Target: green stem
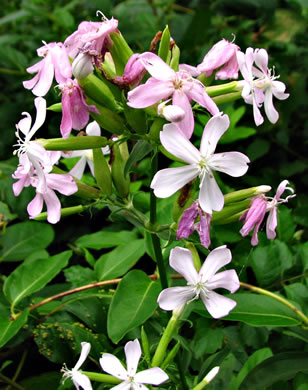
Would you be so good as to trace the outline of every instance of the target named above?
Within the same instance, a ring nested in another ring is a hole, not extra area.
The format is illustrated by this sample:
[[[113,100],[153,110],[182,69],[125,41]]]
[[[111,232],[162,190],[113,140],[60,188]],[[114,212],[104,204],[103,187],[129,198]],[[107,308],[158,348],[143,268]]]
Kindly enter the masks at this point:
[[[207,94],[211,97],[222,95],[224,95],[227,93],[234,92],[235,88],[237,87],[238,83],[237,81],[233,81],[228,83],[215,86],[210,86],[205,88]]]
[[[251,290],[252,291],[268,296],[280,302],[289,308],[301,319],[304,324],[308,326],[308,317],[300,310],[286,299],[276,294],[264,289],[245,283],[241,282],[240,283],[241,286]]]
[[[1,380],[6,383],[7,383],[13,387],[18,390],[26,390],[22,386],[18,384],[14,381],[1,373],[0,374],[0,380]]]
[[[176,357],[176,362],[178,369],[178,371],[182,385],[182,389],[184,390],[188,390],[188,387],[184,373],[183,361],[182,360],[178,354]]]
[[[114,377],[110,375],[97,373],[93,372],[82,371],[81,370],[82,374],[86,375],[89,379],[99,382],[111,384],[117,384],[121,383],[121,381],[115,377]]]
[[[160,281],[163,289],[167,288],[168,284],[166,272],[163,259],[160,242],[159,237],[155,233],[151,233],[151,238],[152,242],[159,273],[160,277]],[[150,225],[155,225],[156,221],[156,205],[157,207],[156,196],[151,188],[150,195]],[[154,176],[157,170],[158,166],[158,154],[155,150],[152,160],[152,167],[151,169],[152,177]]]
[[[152,360],[152,367],[158,367],[161,363],[163,360],[168,346],[176,330],[178,323],[180,317],[184,309],[185,305],[184,305],[174,310],[170,319],[166,327],[158,345]]]
[[[28,350],[24,350],[22,356],[15,373],[12,379],[12,381],[16,382],[17,379],[24,364],[27,354],[28,354]],[[8,390],[10,389],[12,385],[10,383],[6,388],[6,390]]]

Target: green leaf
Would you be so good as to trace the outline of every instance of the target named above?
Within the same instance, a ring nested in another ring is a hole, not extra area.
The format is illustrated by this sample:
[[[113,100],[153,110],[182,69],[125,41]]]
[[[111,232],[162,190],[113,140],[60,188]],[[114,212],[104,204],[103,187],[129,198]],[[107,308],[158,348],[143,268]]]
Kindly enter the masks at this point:
[[[254,352],[247,360],[241,369],[236,379],[236,388],[239,388],[240,385],[249,372],[260,363],[266,359],[272,356],[273,356],[273,354],[270,348],[264,348]]]
[[[56,386],[56,384],[60,383],[62,376],[61,372],[57,371],[53,371],[49,372],[46,372],[40,375],[30,377],[25,379],[18,383],[26,390],[42,390],[40,389],[49,390],[55,390]]]
[[[136,231],[109,231],[105,229],[104,230],[94,233],[82,236],[75,241],[75,243],[78,247],[85,248],[95,249],[99,250],[105,248],[110,248],[126,243],[128,243],[133,240],[136,240],[137,236]]]
[[[8,205],[0,201],[0,218],[5,221],[12,220],[16,219],[17,218],[17,214],[12,214],[10,211]]]
[[[269,151],[270,147],[270,143],[264,139],[258,138],[249,145],[247,149],[247,154],[251,162],[252,162],[265,155]]]
[[[294,377],[298,372],[303,372],[308,373],[308,368],[307,364],[308,356],[308,352],[296,351],[292,352],[287,352],[278,354],[265,360],[259,364],[251,371],[247,375],[240,386],[239,390],[250,390],[252,389],[257,390],[267,388],[271,385],[279,381],[287,380]]]
[[[300,321],[293,311],[281,303],[267,296],[260,295],[253,293],[237,293],[225,295],[238,303],[229,315],[223,318],[223,320],[238,321],[254,326],[274,326],[278,327],[285,326],[294,326],[299,325]],[[207,318],[212,318],[205,309],[202,302],[194,302],[194,311],[195,311]]]
[[[288,299],[294,302],[299,304],[303,312],[307,315],[308,313],[308,287],[302,283],[292,283],[292,284],[284,286],[285,291]]]
[[[125,166],[124,171],[124,176],[126,176],[130,170],[134,163],[135,163],[141,160],[146,156],[153,150],[152,145],[148,142],[144,140],[139,140],[134,146],[130,154]]]
[[[293,218],[292,214],[292,210],[288,208],[285,206],[281,205],[279,208],[278,213],[278,218],[277,233],[280,241],[282,241],[286,242],[290,240],[292,238],[296,228],[296,225]]]
[[[18,318],[14,320],[10,320],[10,312],[9,308],[5,307],[4,305],[0,305],[0,330],[1,328],[0,337],[0,348],[6,344],[9,340],[13,338],[26,322],[27,322],[29,311],[28,309],[23,312]]]
[[[36,259],[28,261],[22,264],[13,271],[5,281],[3,290],[6,297],[12,304],[12,308],[18,304],[22,299],[41,289],[49,282],[67,265],[73,251],[66,251],[57,255],[43,259]]]
[[[293,262],[293,257],[288,247],[285,243],[277,240],[270,242],[270,244],[266,246],[262,247],[257,247],[253,252],[251,256],[251,263],[252,267],[257,279],[258,283],[262,286],[267,286],[271,284],[281,277],[284,271],[292,266]]]
[[[152,316],[157,307],[157,298],[160,291],[160,285],[156,282],[152,281],[145,273],[139,270],[133,270],[124,277],[118,286],[115,294],[113,298],[109,309],[107,323],[107,329],[109,337],[114,343],[118,343],[124,336],[129,331],[144,323],[148,318]]]
[[[53,241],[54,235],[53,228],[48,224],[31,221],[19,223],[7,227],[5,235],[0,237],[0,261],[19,261],[30,255],[32,253],[40,249],[44,249]]]
[[[102,255],[98,260],[95,265],[95,269],[97,277],[99,281],[111,279],[121,276],[127,272],[145,253],[145,244],[143,238],[138,240],[134,240],[128,243],[119,246],[110,252]]]

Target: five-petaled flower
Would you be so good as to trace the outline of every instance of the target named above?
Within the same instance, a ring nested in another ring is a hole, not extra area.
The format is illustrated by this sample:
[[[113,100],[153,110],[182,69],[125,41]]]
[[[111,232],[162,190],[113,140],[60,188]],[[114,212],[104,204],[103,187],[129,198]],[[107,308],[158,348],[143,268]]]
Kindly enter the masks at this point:
[[[126,370],[117,357],[108,353],[104,353],[100,359],[100,365],[104,371],[124,382],[116,386],[112,387],[112,389],[131,390],[144,390],[148,388],[143,384],[158,385],[167,380],[168,380],[168,375],[163,370],[158,367],[155,367],[141,371],[137,373],[137,369],[141,354],[141,348],[138,339],[133,340],[135,341],[129,341],[125,346],[126,364],[127,368]]]
[[[158,297],[158,304],[164,310],[173,310],[200,297],[206,308],[212,317],[219,318],[226,316],[236,306],[236,302],[229,298],[220,295],[213,291],[215,288],[223,288],[228,290],[233,294],[240,286],[239,280],[235,270],[228,270],[217,273],[219,269],[230,263],[232,258],[231,251],[224,246],[220,246],[209,253],[199,272],[195,269],[191,252],[187,249],[179,247],[172,249],[170,256],[170,266],[183,276],[187,282],[187,286],[179,287],[171,287],[163,290]]]
[[[177,125],[173,123],[165,125],[160,135],[160,139],[162,144],[169,153],[189,164],[182,167],[168,168],[158,171],[152,180],[151,187],[157,197],[162,198],[169,197],[189,182],[199,176],[200,182],[199,202],[200,206],[205,213],[212,214],[212,210],[219,211],[223,208],[224,202],[224,197],[214,178],[213,171],[218,171],[223,172],[234,177],[238,177],[244,175],[248,169],[248,165],[249,160],[247,156],[239,152],[227,152],[214,154],[217,144],[220,138],[229,126],[229,117],[220,113],[211,118],[205,126],[201,141],[200,151],[179,131]]]
[[[243,237],[248,235],[250,231],[254,230],[252,236],[251,243],[254,247],[258,244],[258,233],[260,226],[264,219],[266,212],[269,212],[269,214],[266,225],[266,233],[268,239],[273,239],[276,237],[277,217],[277,205],[279,204],[288,202],[289,199],[295,197],[294,191],[291,187],[287,187],[288,181],[284,179],[279,185],[277,189],[276,195],[272,198],[266,197],[263,195],[258,196],[253,199],[249,209],[240,217],[240,220],[245,222],[240,232]],[[282,193],[286,190],[288,190],[293,194],[286,197],[285,199],[281,198]]]
[[[79,386],[80,386],[85,390],[92,390],[92,388],[90,380],[87,376],[81,373],[79,369],[86,359],[89,353],[91,348],[90,344],[86,342],[82,342],[80,347],[82,347],[80,356],[76,364],[72,370],[67,369],[66,365],[65,364],[61,371],[65,374],[62,375],[66,378],[71,378],[77,390],[79,390]]]

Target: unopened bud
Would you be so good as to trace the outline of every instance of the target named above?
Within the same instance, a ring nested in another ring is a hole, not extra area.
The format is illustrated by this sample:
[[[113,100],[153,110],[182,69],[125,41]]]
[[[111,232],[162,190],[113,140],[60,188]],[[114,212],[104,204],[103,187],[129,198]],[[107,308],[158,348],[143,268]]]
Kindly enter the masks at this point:
[[[215,378],[218,373],[220,368],[217,366],[210,371],[202,381],[195,386],[192,390],[201,390],[205,387]]]
[[[78,79],[82,79],[93,73],[93,68],[92,57],[89,55],[85,53],[80,53],[75,59],[72,64],[72,71],[74,76]]]
[[[166,105],[164,102],[158,105],[158,115],[165,118],[166,119],[171,122],[178,122],[182,120],[184,118],[185,114],[184,110],[180,107],[175,105]]]

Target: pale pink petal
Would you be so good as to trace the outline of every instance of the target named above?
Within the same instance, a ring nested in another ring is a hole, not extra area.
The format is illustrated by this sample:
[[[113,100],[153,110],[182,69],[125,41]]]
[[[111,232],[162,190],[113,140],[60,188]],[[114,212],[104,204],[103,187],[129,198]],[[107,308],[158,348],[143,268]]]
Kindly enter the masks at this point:
[[[68,174],[56,174],[50,173],[52,174],[47,174],[46,177],[48,187],[61,193],[67,196],[71,195],[76,192],[77,192],[78,188],[76,183],[72,176]]]
[[[189,164],[198,164],[201,158],[199,150],[178,130],[177,124],[172,123],[164,125],[163,130],[160,134],[160,139],[162,144],[169,153],[182,160]]]
[[[279,117],[279,115],[277,111],[274,107],[273,102],[273,97],[272,92],[270,88],[268,88],[267,90],[266,88],[265,95],[264,106],[265,112],[270,122],[274,124],[278,121]]]
[[[289,96],[289,94],[288,93],[284,93],[286,88],[285,84],[282,82],[277,80],[273,80],[272,83],[271,89],[273,94],[276,98],[280,100],[284,100],[288,98]]]
[[[163,81],[157,80],[151,77],[146,83],[139,86],[128,92],[128,100],[127,105],[134,108],[144,108],[152,105],[160,101],[166,99],[173,94],[174,90],[173,85],[171,81]]]
[[[125,348],[125,352],[127,368],[127,373],[130,377],[134,377],[136,373],[138,365],[141,355],[141,348],[138,339],[133,340],[135,341],[130,341],[126,343]]]
[[[161,369],[158,367],[154,367],[137,373],[134,378],[134,381],[138,383],[144,383],[149,384],[158,385],[165,381],[169,379],[168,375]]]
[[[223,288],[228,290],[232,293],[239,289],[240,285],[239,279],[235,270],[225,270],[227,271],[220,272],[216,274],[208,281],[207,286],[209,289],[213,290],[219,288]]]
[[[89,378],[85,375],[78,371],[77,371],[73,373],[72,380],[77,390],[78,390],[80,385],[84,390],[92,390],[92,386]]]
[[[223,153],[213,154],[210,158],[209,165],[213,170],[223,172],[233,177],[239,177],[243,175],[247,172],[248,168],[248,164],[250,161],[248,157],[242,153],[238,152],[227,152]]]
[[[155,175],[151,183],[151,187],[154,191],[155,196],[162,198],[166,198],[172,195],[186,184],[198,176],[199,170],[198,166],[194,165],[188,165],[186,166],[173,168],[169,168],[158,171]]]
[[[185,88],[185,92],[189,97],[191,99],[195,101],[199,104],[204,107],[213,115],[214,115],[220,112],[216,104],[213,99],[209,97],[205,90],[205,88],[201,82],[197,80],[193,80],[192,85],[188,88]],[[188,83],[185,85],[188,87]]]
[[[27,211],[30,217],[30,218],[34,218],[38,216],[41,212],[43,208],[43,198],[41,194],[37,193],[33,200],[29,203],[27,207]]]
[[[268,72],[268,54],[266,50],[262,48],[263,49],[256,49],[255,52],[255,63],[266,75]]]
[[[207,77],[211,75],[214,70],[220,67],[228,61],[234,54],[237,46],[231,43],[224,39],[215,44],[205,56],[202,62],[198,67],[199,71],[206,72]]]
[[[287,187],[287,186],[289,183],[289,181],[287,180],[283,180],[279,185],[276,192],[275,199],[278,200],[279,200],[282,194],[285,190],[288,190],[294,193],[294,191],[291,187]]]
[[[153,53],[149,52],[142,53],[139,57],[147,71],[151,74],[151,76],[158,80],[165,81],[171,80],[172,79],[176,77],[176,75],[175,71],[160,58],[160,57]]]
[[[65,83],[67,79],[71,78],[72,76],[72,66],[71,64],[65,48],[63,44],[61,43],[57,43],[51,51],[51,55],[53,64],[55,68],[55,78],[58,83]]]
[[[79,358],[76,364],[73,369],[74,370],[79,370],[82,365],[86,359],[89,353],[91,348],[91,344],[87,342],[81,342],[81,353]]]
[[[29,113],[25,112],[24,112],[21,114],[26,116],[18,122],[17,126],[20,131],[21,131],[26,137],[29,132],[31,127],[32,121],[32,119]]]
[[[207,157],[213,154],[216,148],[218,141],[228,128],[230,124],[229,118],[227,115],[223,115],[220,113],[210,118],[205,127],[202,136],[200,148],[200,152],[202,156]]]
[[[253,102],[253,114],[255,123],[257,126],[261,125],[264,121],[264,120],[263,116],[262,116],[260,111],[254,99]]]
[[[199,272],[200,277],[203,282],[209,281],[210,282],[212,278],[216,273],[220,269],[231,262],[232,258],[231,251],[224,245],[211,251],[207,257],[201,268]]]
[[[117,385],[112,387],[111,390],[132,390],[132,387],[136,386],[135,385],[134,383],[129,381],[130,380],[125,380],[125,381]],[[145,390],[141,388],[140,390]],[[135,390],[134,388],[133,390]]]
[[[39,79],[39,73],[37,73],[32,79],[24,81],[23,84],[24,88],[29,89],[29,90],[33,88],[34,88],[34,87],[37,83]]]
[[[180,107],[185,113],[185,115],[183,119],[177,122],[178,127],[179,127],[182,132],[186,137],[186,138],[190,139],[193,133],[194,129],[194,119],[192,110],[190,102],[188,98],[185,93],[181,90],[175,90],[173,94],[172,101],[173,105]]]
[[[103,370],[104,371],[113,376],[121,380],[125,380],[128,379],[128,375],[126,370],[123,366],[119,359],[115,356],[111,354],[105,352],[99,360],[99,362]]]
[[[224,66],[215,73],[215,79],[218,80],[236,79],[238,78],[238,74],[239,68],[237,60],[235,53],[234,54],[230,59],[230,60],[226,62]]]
[[[74,87],[70,97],[70,106],[72,121],[72,128],[76,130],[80,130],[84,128],[88,122],[89,120],[89,111],[88,106],[84,104],[82,97],[82,92],[79,86],[75,88]]]
[[[179,67],[179,71],[184,71],[188,73],[192,76],[194,77],[198,77],[202,72],[196,67],[186,64],[180,64]]]
[[[173,310],[189,301],[196,295],[194,287],[188,286],[183,287],[171,287],[163,290],[159,295],[157,301],[161,309],[169,311]]]
[[[185,278],[187,282],[194,285],[198,283],[199,277],[194,265],[191,251],[187,249],[180,247],[176,247],[171,250],[169,262],[171,267]]]
[[[70,134],[72,129],[72,120],[70,102],[70,98],[68,94],[64,92],[63,91],[62,98],[62,118],[61,122],[60,127],[61,134],[63,138],[67,138]]]
[[[47,210],[47,218],[48,222],[54,224],[58,222],[60,220],[61,216],[61,204],[57,196],[54,191],[47,187],[47,190],[43,195],[44,200],[46,204]]]
[[[202,209],[205,213],[212,214],[213,210],[219,211],[223,208],[224,202],[224,198],[222,193],[218,186],[214,177],[212,173],[208,174],[209,173],[204,172],[203,177],[199,180],[201,180],[199,196],[199,203]]]
[[[233,300],[231,299],[218,294],[213,291],[212,290],[209,294],[209,298],[206,298],[202,291],[200,295],[203,302],[206,307],[206,308],[211,316],[216,319],[221,318],[227,316],[230,312],[235,307],[237,303]]]
[[[45,120],[46,116],[46,101],[45,99],[41,97],[37,97],[34,101],[36,108],[36,119],[34,124],[30,132],[29,133],[28,137],[31,138],[35,133],[43,124]]]
[[[277,209],[278,208],[274,207],[270,210],[267,220],[266,227],[267,238],[270,239],[274,239],[276,236],[277,218]]]
[[[50,88],[52,84],[54,73],[54,67],[52,63],[51,57],[48,53],[44,60],[44,62],[39,74],[39,79],[37,83],[33,89],[32,88],[32,93],[37,96],[42,96],[46,95]]]
[[[86,165],[87,159],[85,155],[83,155],[73,168],[69,171],[69,174],[80,180],[82,178]]]

